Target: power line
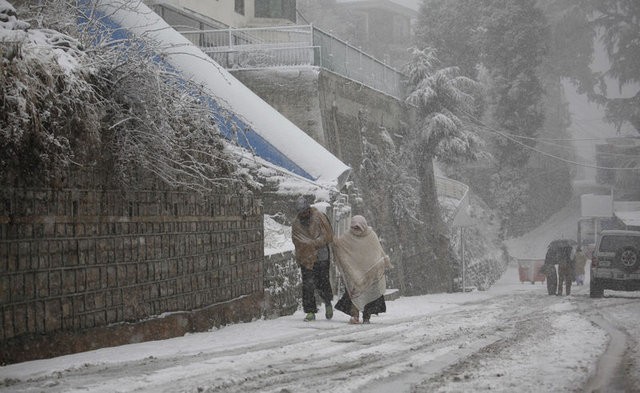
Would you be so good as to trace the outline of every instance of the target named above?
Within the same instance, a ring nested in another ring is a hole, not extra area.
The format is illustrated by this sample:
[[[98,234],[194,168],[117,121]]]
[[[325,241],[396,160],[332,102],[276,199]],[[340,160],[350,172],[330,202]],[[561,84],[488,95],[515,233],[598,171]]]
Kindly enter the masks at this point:
[[[586,152],[593,153],[598,156],[623,157],[633,159],[640,159],[640,145],[639,147],[638,154],[616,153],[592,150],[585,150],[589,147],[578,147],[570,145],[562,144],[557,144],[550,142],[544,139],[534,139],[540,144],[554,147],[555,148],[564,150],[569,151],[574,151],[579,154],[581,152]],[[515,137],[515,135],[511,135]]]
[[[606,167],[579,162],[567,159],[539,150],[520,141],[510,135],[491,128],[472,115],[466,112],[463,112],[467,114],[472,121],[483,128],[487,131],[501,136],[506,139],[523,147],[542,155],[573,165],[596,169],[615,170],[636,171],[640,170],[640,168],[610,167]]]
[[[631,138],[636,139],[640,139],[640,137],[632,137],[626,136],[616,137],[594,138],[552,138],[530,137],[518,135],[513,135],[513,137],[524,139],[539,141],[566,141],[570,142],[583,141],[602,141],[620,139],[626,139]]]

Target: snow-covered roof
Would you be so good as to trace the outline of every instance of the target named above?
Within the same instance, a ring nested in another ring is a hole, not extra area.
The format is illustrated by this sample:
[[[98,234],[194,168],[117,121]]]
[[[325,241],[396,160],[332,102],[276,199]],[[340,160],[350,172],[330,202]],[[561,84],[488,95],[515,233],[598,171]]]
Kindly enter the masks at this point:
[[[619,219],[627,226],[640,227],[640,201],[618,201],[614,203],[614,215]]]
[[[100,25],[109,27],[122,38],[127,38],[127,32],[134,37],[150,38],[159,44],[158,55],[166,66],[202,86],[209,95],[204,97],[212,111],[212,115],[225,136],[270,162],[296,174],[324,185],[339,187],[345,182],[350,171],[349,167],[259,97],[203,52],[170,26],[161,18],[141,2],[128,2],[126,6],[119,0],[85,0],[81,3],[89,7],[95,3],[97,12],[93,17],[100,21]]]

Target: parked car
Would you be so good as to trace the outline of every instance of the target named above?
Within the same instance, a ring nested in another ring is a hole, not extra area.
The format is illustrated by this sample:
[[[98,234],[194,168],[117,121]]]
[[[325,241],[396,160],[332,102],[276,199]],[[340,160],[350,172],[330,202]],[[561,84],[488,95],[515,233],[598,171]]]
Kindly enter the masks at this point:
[[[594,298],[603,296],[605,289],[629,291],[640,290],[640,231],[616,230],[605,230],[600,233],[592,256],[590,286],[590,296]]]

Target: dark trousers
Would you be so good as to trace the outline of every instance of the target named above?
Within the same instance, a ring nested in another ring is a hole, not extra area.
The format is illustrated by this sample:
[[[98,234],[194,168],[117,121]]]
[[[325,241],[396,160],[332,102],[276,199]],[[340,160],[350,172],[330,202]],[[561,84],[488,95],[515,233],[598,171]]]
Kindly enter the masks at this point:
[[[377,314],[386,312],[386,305],[383,294],[379,298],[366,304],[363,311],[363,320],[369,320],[371,315],[374,314],[379,315]],[[335,305],[335,309],[343,312],[351,316],[358,317],[359,315],[359,310],[353,304],[346,289],[343,295]]]
[[[562,295],[563,291],[563,282],[566,288],[566,295],[570,295],[572,282],[573,278],[573,268],[571,265],[567,265],[559,264],[558,269],[558,286],[557,295]]]
[[[310,312],[317,313],[317,307],[315,297],[315,290],[319,291],[321,297],[326,305],[330,305],[333,298],[333,295],[329,275],[329,269],[330,263],[328,259],[324,261],[317,261],[314,265],[313,269],[306,269],[305,267],[301,267],[302,282],[302,297],[303,309],[306,314]]]
[[[557,292],[557,275],[555,269],[556,268],[552,266],[553,268],[553,272],[548,273],[546,276],[547,282],[547,286],[548,294],[551,295],[555,295]]]

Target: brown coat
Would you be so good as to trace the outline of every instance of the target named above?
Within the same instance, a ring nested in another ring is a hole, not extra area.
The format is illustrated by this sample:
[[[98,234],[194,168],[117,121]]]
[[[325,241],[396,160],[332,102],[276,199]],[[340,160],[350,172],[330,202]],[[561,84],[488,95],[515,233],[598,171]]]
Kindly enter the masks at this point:
[[[292,240],[294,244],[296,261],[299,265],[311,270],[317,260],[317,250],[326,246],[333,241],[333,231],[330,222],[325,214],[312,207],[308,226],[303,225],[297,216],[292,227]]]

